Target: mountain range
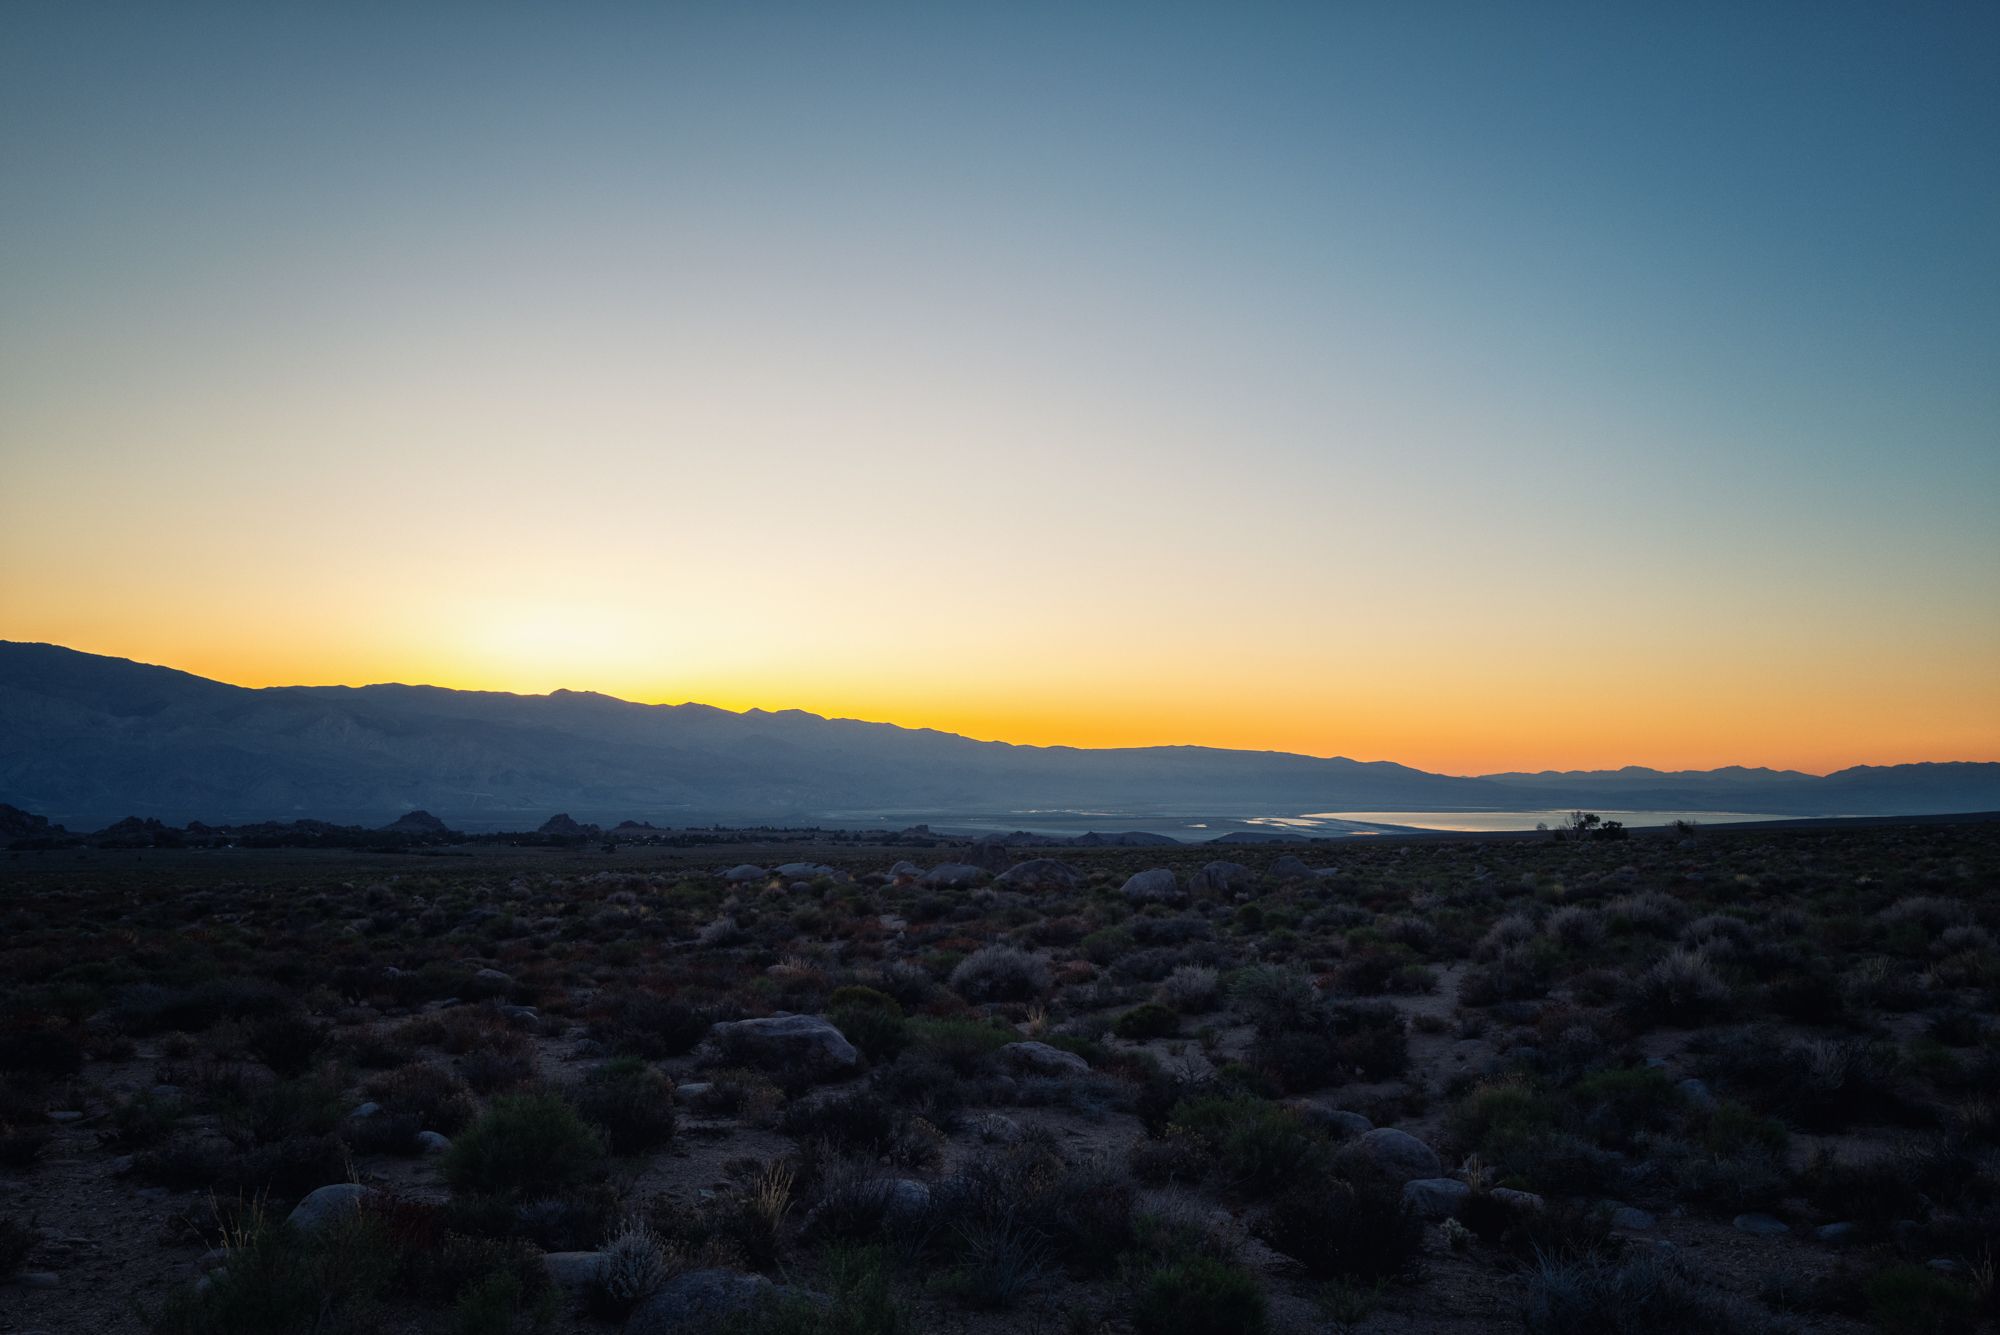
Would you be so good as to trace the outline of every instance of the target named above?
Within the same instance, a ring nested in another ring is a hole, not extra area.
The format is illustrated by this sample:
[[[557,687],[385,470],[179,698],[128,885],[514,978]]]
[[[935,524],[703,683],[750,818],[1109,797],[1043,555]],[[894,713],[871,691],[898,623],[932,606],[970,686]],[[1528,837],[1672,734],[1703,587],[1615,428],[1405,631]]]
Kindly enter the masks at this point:
[[[81,829],[130,816],[225,822],[299,818],[381,823],[421,807],[465,830],[531,828],[554,811],[603,822],[635,817],[678,826],[722,822],[859,821],[890,814],[1059,810],[1214,812],[1218,814],[1548,808],[1732,810],[1787,815],[1891,815],[2000,810],[2000,762],[1860,766],[1826,775],[1740,767],[1671,773],[1649,769],[1446,776],[1392,763],[1190,746],[1094,749],[1026,746],[788,710],[734,712],[699,704],[643,705],[583,691],[523,695],[403,685],[243,688],[178,671],[41,644],[0,641],[0,801]]]

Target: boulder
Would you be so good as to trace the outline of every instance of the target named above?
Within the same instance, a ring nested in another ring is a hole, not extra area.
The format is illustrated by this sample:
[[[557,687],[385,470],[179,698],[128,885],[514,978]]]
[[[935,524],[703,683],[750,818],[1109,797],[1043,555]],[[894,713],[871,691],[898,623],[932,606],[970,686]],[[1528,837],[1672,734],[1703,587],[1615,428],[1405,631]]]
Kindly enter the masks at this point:
[[[1045,888],[1074,889],[1084,884],[1084,874],[1077,868],[1060,860],[1049,858],[1038,858],[1014,864],[995,879],[994,886],[1014,890],[1023,890]]]
[[[1752,1212],[1738,1215],[1732,1220],[1735,1230],[1754,1236],[1771,1237],[1787,1235],[1790,1231],[1789,1226],[1772,1215]]]
[[[1190,889],[1197,893],[1228,894],[1250,886],[1257,878],[1251,869],[1240,863],[1218,860],[1206,864],[1190,878]]]
[[[1301,859],[1294,855],[1286,854],[1274,860],[1269,869],[1269,875],[1274,879],[1280,881],[1309,880],[1314,874],[1311,868]]]
[[[1042,1075],[1064,1075],[1087,1074],[1091,1068],[1083,1058],[1073,1053],[1036,1041],[1023,1041],[1004,1045],[999,1050],[1003,1058],[1016,1068]]]
[[[746,883],[766,880],[770,874],[766,869],[756,864],[737,864],[720,874],[723,880],[735,883]]]
[[[923,874],[922,868],[907,860],[900,860],[891,867],[887,873],[890,878],[897,881],[914,880]]]
[[[823,1304],[823,1296],[775,1285],[763,1276],[716,1269],[689,1271],[673,1278],[639,1304],[626,1320],[625,1335],[673,1335],[714,1329],[764,1303],[795,1295]]]
[[[835,1025],[822,1018],[808,1015],[784,1014],[761,1018],[719,1022],[710,1030],[711,1043],[734,1059],[768,1069],[781,1067],[802,1068],[820,1076],[852,1070],[858,1063],[858,1052]]]
[[[775,874],[789,881],[809,881],[823,877],[833,877],[837,875],[836,869],[823,864],[804,862],[792,862],[779,865],[775,869]]]
[[[1175,901],[1186,899],[1186,893],[1171,870],[1166,868],[1153,868],[1133,875],[1124,882],[1120,893],[1132,902]]]
[[[1363,1115],[1352,1111],[1332,1108],[1322,1103],[1305,1099],[1293,1099],[1286,1104],[1311,1125],[1327,1131],[1341,1139],[1353,1139],[1374,1129],[1372,1121]]]
[[[983,869],[968,863],[947,862],[938,865],[922,875],[918,882],[925,887],[955,889],[969,888],[979,883],[987,875]]]
[[[1403,1200],[1417,1216],[1426,1220],[1437,1221],[1456,1216],[1471,1194],[1469,1185],[1453,1178],[1438,1177],[1413,1179],[1403,1184]]]
[[[605,1261],[605,1254],[595,1250],[546,1253],[542,1259],[550,1279],[557,1287],[573,1291],[584,1290],[595,1284],[602,1273]]]
[[[298,1203],[288,1217],[287,1222],[300,1232],[310,1233],[358,1212],[363,1202],[375,1196],[373,1189],[353,1182],[323,1186],[311,1192]]]
[[[1441,1175],[1442,1165],[1434,1150],[1418,1138],[1393,1128],[1376,1128],[1362,1134],[1356,1143],[1362,1152],[1384,1173],[1401,1182],[1419,1178],[1433,1178]]]
[[[440,1133],[430,1129],[417,1132],[416,1141],[425,1155],[441,1155],[451,1148],[452,1140]]]

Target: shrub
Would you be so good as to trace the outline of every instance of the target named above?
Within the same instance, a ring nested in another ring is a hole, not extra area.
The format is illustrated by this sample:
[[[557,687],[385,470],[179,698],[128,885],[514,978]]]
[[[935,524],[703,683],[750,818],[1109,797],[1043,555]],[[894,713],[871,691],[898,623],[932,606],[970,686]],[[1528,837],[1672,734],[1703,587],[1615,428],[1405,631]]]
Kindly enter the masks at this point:
[[[1118,1037],[1131,1041],[1140,1041],[1171,1036],[1178,1032],[1181,1018],[1173,1009],[1158,1003],[1148,1002],[1122,1014],[1114,1024],[1113,1031]]]
[[[1309,1175],[1295,1180],[1255,1224],[1255,1234],[1276,1250],[1298,1261],[1314,1277],[1383,1280],[1412,1276],[1418,1267],[1422,1244],[1422,1224],[1405,1205],[1398,1184],[1362,1173],[1352,1181]]]
[[[40,1232],[15,1217],[0,1217],[0,1282],[6,1282],[24,1269],[28,1257],[40,1240]]]
[[[779,1124],[780,1130],[796,1139],[824,1141],[838,1151],[881,1151],[889,1146],[896,1133],[896,1112],[881,1095],[864,1089],[798,1100],[786,1107]]]
[[[469,1124],[478,1111],[478,1105],[469,1085],[445,1066],[427,1063],[413,1063],[367,1081],[364,1090],[390,1110],[415,1114],[426,1129],[452,1136]]]
[[[326,1041],[327,1030],[303,1015],[289,1012],[259,1019],[250,1025],[245,1037],[245,1050],[282,1077],[295,1076],[307,1070]]]
[[[1895,1265],[1877,1272],[1866,1280],[1862,1288],[1870,1317],[1878,1329],[1893,1335],[1952,1335],[1973,1330],[1978,1320],[1978,1302],[1968,1286],[1920,1265]]]
[[[664,1283],[668,1276],[668,1259],[659,1239],[642,1221],[629,1220],[602,1247],[603,1262],[590,1292],[590,1305],[596,1314],[607,1319],[619,1319]]]
[[[1052,982],[1047,959],[1009,946],[996,944],[983,947],[959,963],[950,976],[949,985],[965,999],[974,1002],[1031,1000],[1047,992]]]
[[[1693,1027],[1726,1011],[1733,996],[1728,985],[1715,970],[1705,949],[1676,948],[1655,962],[1634,980],[1627,997],[1627,1005],[1634,1018],[1644,1023],[1670,1023]]]
[[[1189,1254],[1154,1266],[1138,1275],[1132,1313],[1133,1328],[1138,1335],[1257,1335],[1268,1327],[1264,1296],[1255,1278],[1241,1267],[1213,1257]]]
[[[496,1100],[483,1116],[454,1141],[443,1162],[444,1177],[456,1192],[518,1197],[554,1190],[586,1179],[600,1167],[604,1151],[602,1135],[586,1123],[571,1105],[555,1095],[542,1093],[505,1096]]]
[[[1711,1335],[1730,1335],[1757,1330],[1759,1325],[1651,1256],[1617,1263],[1599,1259],[1541,1260],[1529,1277],[1529,1293],[1523,1317],[1529,1335],[1676,1335],[1697,1329]]]
[[[676,1127],[673,1084],[660,1070],[632,1057],[619,1057],[592,1072],[575,1092],[574,1099],[580,1114],[604,1130],[611,1152],[622,1155],[633,1154],[671,1141]]]
[[[1159,1002],[1184,1014],[1202,1014],[1213,1010],[1220,1004],[1221,990],[1218,972],[1213,968],[1201,965],[1183,965],[1174,969],[1158,986],[1155,995]]]

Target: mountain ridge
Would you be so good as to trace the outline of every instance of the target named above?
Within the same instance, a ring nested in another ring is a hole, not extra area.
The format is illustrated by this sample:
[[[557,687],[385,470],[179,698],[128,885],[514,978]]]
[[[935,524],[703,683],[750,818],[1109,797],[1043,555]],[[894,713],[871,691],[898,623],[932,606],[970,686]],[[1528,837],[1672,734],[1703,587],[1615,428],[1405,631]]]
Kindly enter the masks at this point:
[[[647,704],[569,688],[540,695],[410,685],[238,687],[174,669],[41,644],[0,641],[0,800],[63,823],[90,825],[134,815],[180,820],[320,818],[382,823],[413,809],[444,812],[461,828],[497,828],[562,810],[590,820],[667,816],[679,821],[807,819],[894,812],[1096,808],[1262,814],[1311,811],[1596,806],[1769,812],[1774,815],[1915,814],[2000,808],[2000,763],[1956,762],[1851,767],[1822,776],[1733,765],[1710,771],[1550,771],[1472,776],[1437,775],[1396,762],[1184,745],[1098,749],[984,741],[938,730],[785,710],[732,711],[701,703]]]

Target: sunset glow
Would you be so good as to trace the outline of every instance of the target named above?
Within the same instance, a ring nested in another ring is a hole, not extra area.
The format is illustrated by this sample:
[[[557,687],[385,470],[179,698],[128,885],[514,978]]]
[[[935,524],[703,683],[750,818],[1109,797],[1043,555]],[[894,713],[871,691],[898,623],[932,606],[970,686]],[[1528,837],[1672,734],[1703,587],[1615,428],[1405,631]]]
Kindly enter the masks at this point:
[[[1232,22],[1226,6],[1162,26],[1137,9],[828,10],[642,9],[567,27],[529,9],[464,30],[439,10],[233,12],[228,21],[175,5],[92,27],[62,7],[10,10],[0,68],[8,135],[0,155],[0,632],[252,685],[393,682],[817,711],[1039,744],[1197,743],[1386,759],[1453,773],[1623,765],[1800,767],[2000,757],[2000,168],[1993,12],[1803,27],[1742,16],[1573,12],[1530,22],[1478,5],[1430,23],[1315,9]]]

